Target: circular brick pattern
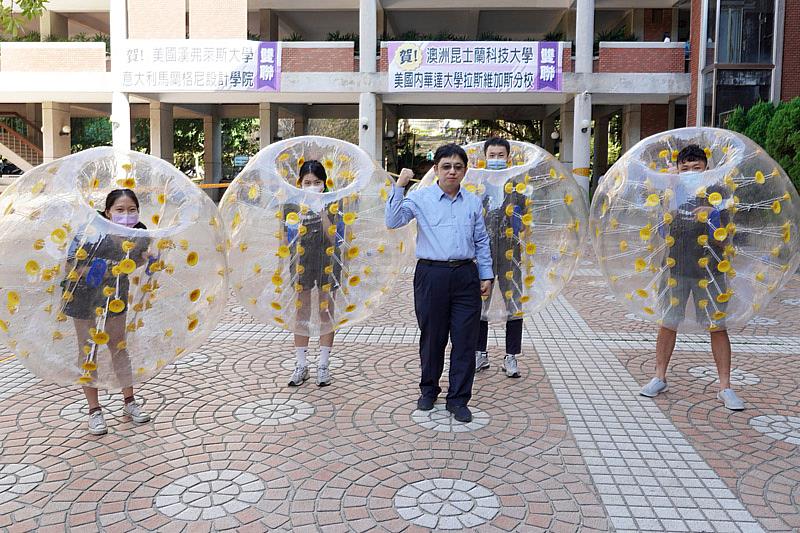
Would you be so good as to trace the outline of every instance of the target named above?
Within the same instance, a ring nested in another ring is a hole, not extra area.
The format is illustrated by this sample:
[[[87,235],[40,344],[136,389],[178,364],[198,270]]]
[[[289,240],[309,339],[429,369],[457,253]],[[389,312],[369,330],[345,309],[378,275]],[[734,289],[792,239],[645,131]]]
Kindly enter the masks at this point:
[[[28,493],[35,489],[44,479],[45,475],[42,469],[34,465],[19,463],[0,463],[0,504],[3,504],[20,496]]]
[[[395,509],[402,518],[416,525],[430,529],[453,530],[479,526],[493,519],[500,510],[500,500],[492,491],[474,482],[444,478],[436,478],[409,484],[401,488],[396,494],[394,500]]]
[[[287,358],[282,360],[280,364],[281,368],[288,372],[287,382],[296,365],[296,358]],[[329,362],[329,369],[332,370],[341,368],[345,366],[345,363],[343,359],[335,355],[331,355]],[[319,357],[309,355],[307,358],[309,369],[317,369]]]
[[[264,496],[265,484],[258,476],[239,470],[208,470],[202,472],[181,477],[160,490],[155,497],[155,506],[158,511],[172,519],[189,521],[218,519],[239,512],[256,503]]]
[[[777,320],[761,316],[755,316],[746,324],[749,326],[775,326],[781,323]]]
[[[190,367],[200,366],[206,363],[210,360],[208,355],[196,352],[192,352],[182,357],[170,365],[171,367],[180,369]]]
[[[485,412],[475,408],[470,408],[473,415],[473,420],[468,423],[463,423],[456,420],[451,413],[447,411],[444,405],[436,404],[432,410],[428,411],[415,410],[411,414],[411,419],[416,423],[424,428],[442,432],[455,433],[460,433],[473,431],[482,428],[489,424],[490,420],[490,416]]]
[[[314,413],[314,406],[305,402],[287,398],[273,398],[271,399],[264,399],[246,403],[235,409],[233,413],[234,418],[246,424],[268,426],[275,426],[295,423],[311,417]]]
[[[730,380],[732,385],[746,386],[749,385],[755,385],[761,382],[761,378],[756,375],[737,368],[731,369]],[[696,366],[688,369],[689,374],[698,379],[714,383],[719,382],[718,374],[715,367],[707,366]]]
[[[100,394],[98,400],[103,409],[103,414],[105,418],[123,418],[124,398],[119,394]],[[73,422],[85,422],[88,418],[88,405],[84,397],[65,406],[60,412],[60,416],[64,419]],[[148,403],[146,396],[140,396],[136,395],[136,402],[146,411]]]
[[[800,417],[777,415],[761,415],[750,419],[749,423],[752,428],[769,437],[774,439],[796,445],[800,445]]]

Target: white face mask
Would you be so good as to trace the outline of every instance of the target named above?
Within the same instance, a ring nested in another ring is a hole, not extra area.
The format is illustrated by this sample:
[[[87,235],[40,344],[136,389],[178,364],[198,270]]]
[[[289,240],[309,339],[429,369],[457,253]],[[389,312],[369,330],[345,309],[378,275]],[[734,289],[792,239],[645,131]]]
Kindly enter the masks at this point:
[[[305,185],[303,186],[303,190],[311,192],[320,193],[324,192],[324,184],[319,184],[315,185]]]

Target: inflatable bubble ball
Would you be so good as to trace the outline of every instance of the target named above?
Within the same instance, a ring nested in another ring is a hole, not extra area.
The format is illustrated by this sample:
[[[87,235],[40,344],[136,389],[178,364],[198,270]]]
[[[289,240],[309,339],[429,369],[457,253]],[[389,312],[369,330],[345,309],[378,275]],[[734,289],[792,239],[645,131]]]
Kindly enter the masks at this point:
[[[159,158],[136,152],[121,152],[106,147],[89,149],[37,167],[21,175],[0,197],[0,296],[0,339],[32,373],[47,381],[63,385],[81,385],[100,388],[121,388],[145,381],[175,359],[201,344],[214,328],[224,310],[227,293],[227,266],[224,234],[218,212],[206,194],[177,169]],[[113,200],[110,217],[106,210],[107,199]]]
[[[322,335],[367,319],[385,299],[407,259],[408,229],[387,230],[384,220],[385,204],[392,182],[387,173],[377,168],[367,153],[351,143],[325,137],[305,136],[277,142],[261,150],[248,164],[227,190],[221,202],[221,212],[231,240],[230,262],[233,288],[243,306],[258,320],[304,336]],[[311,169],[301,176],[301,169]]]
[[[744,325],[778,293],[800,263],[798,228],[800,217],[800,197],[784,171],[756,143],[732,131],[710,128],[685,128],[654,135],[638,143],[609,170],[593,197],[590,225],[599,264],[617,299],[638,316],[670,329],[715,331]]]
[[[536,314],[556,297],[571,278],[578,263],[587,226],[588,210],[584,192],[574,179],[568,169],[551,154],[538,146],[509,140],[511,146],[510,165],[502,170],[488,170],[482,142],[464,145],[469,160],[468,169],[461,187],[479,196],[482,200],[496,279],[492,293],[484,302],[482,317],[489,320],[513,320]],[[416,187],[432,186],[437,182],[433,167]]]

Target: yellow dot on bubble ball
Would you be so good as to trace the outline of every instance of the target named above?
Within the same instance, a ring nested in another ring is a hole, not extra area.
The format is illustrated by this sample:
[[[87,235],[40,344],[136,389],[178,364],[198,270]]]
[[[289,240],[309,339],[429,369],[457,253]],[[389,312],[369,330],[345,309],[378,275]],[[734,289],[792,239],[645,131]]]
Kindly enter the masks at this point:
[[[526,246],[526,254],[528,255],[532,255],[536,254],[537,247],[535,243],[527,243]]]
[[[665,243],[667,247],[671,247],[673,246],[675,242],[675,238],[671,235],[667,235],[665,238]]]
[[[765,176],[763,172],[759,170],[755,172],[754,180],[755,179],[756,184],[763,184],[765,181]]]
[[[724,228],[719,228],[714,231],[714,238],[718,241],[723,241],[727,238],[728,234],[727,230]]]
[[[521,194],[525,193],[526,189],[526,185],[524,183],[520,183],[516,185],[515,189],[517,193]]]
[[[200,298],[201,294],[201,290],[199,289],[194,289],[189,293],[189,297],[190,301],[195,302]]]
[[[779,200],[775,200],[772,204],[771,208],[774,213],[776,214],[780,214],[782,209],[781,204]]]
[[[186,262],[189,266],[193,266],[197,265],[199,258],[197,252],[192,251],[187,255]]]
[[[564,202],[566,205],[570,205],[573,203],[574,199],[572,195],[568,193],[564,195]]]
[[[653,207],[659,205],[660,201],[660,198],[658,194],[653,193],[648,196],[644,204],[648,207]]]
[[[697,243],[701,246],[706,246],[708,243],[708,236],[704,234],[697,237]]]
[[[349,313],[354,311],[357,307],[356,304],[350,304],[346,306],[345,311]]]
[[[676,287],[678,283],[676,278],[670,277],[667,282],[668,286],[671,288],[672,288]]]
[[[709,193],[708,199],[709,203],[714,206],[717,206],[722,203],[722,195],[718,192],[714,192],[710,194]]]
[[[295,225],[299,223],[300,219],[298,213],[294,212],[291,212],[286,215],[286,223],[290,225]]]
[[[647,266],[647,262],[642,258],[637,258],[634,263],[634,267],[636,272],[641,272],[645,270]]]
[[[624,252],[628,250],[629,246],[627,242],[628,241],[622,240],[619,244],[619,248],[621,252]]]
[[[703,257],[698,260],[698,264],[701,268],[705,268],[708,266],[709,262],[710,261],[708,257]]]
[[[647,291],[643,289],[637,289],[636,291],[637,295],[641,297],[642,298],[647,298],[649,295]]]
[[[350,212],[343,214],[343,221],[346,225],[350,225],[354,223],[357,218],[357,217],[356,213]]]
[[[729,271],[730,271],[731,267],[730,262],[727,260],[722,260],[717,266],[717,268],[720,272],[725,273]]]
[[[288,246],[286,245],[283,245],[279,246],[277,251],[277,255],[282,258],[288,258],[290,255],[290,250]]]
[[[121,313],[125,308],[125,303],[119,299],[115,299],[110,302],[108,307],[111,312],[116,313]]]

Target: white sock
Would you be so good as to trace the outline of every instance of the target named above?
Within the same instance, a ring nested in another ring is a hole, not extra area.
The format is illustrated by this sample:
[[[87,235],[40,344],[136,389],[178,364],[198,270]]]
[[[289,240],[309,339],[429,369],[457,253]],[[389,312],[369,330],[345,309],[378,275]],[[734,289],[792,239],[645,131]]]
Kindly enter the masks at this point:
[[[318,366],[328,366],[329,362],[330,355],[332,347],[324,346],[320,346],[320,356]]]
[[[296,353],[297,361],[298,365],[303,366],[307,366],[307,357],[308,347],[296,347]]]

